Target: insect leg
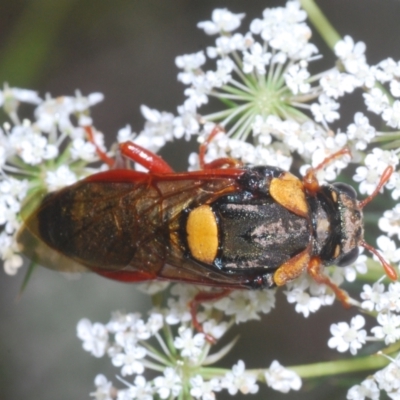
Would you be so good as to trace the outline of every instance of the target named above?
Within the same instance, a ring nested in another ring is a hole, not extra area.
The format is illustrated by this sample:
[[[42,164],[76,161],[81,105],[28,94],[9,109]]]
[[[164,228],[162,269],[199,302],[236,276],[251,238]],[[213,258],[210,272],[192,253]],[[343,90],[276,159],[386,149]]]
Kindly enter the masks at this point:
[[[90,126],[85,126],[84,129],[86,132],[89,142],[93,144],[95,148],[97,154],[99,158],[111,168],[115,165],[115,160],[111,157],[110,157],[103,151],[101,149],[96,142],[94,136],[94,131],[92,127]]]
[[[273,278],[274,281],[277,286],[282,286],[300,276],[307,268],[309,264],[310,260],[310,254],[311,248],[309,245],[305,250],[290,259],[279,267],[275,272]]]
[[[126,141],[128,142],[120,143],[119,147],[121,154],[134,162],[136,162],[146,168],[151,172],[156,173],[174,173],[173,169],[159,156],[148,150],[130,141]]]
[[[209,163],[205,163],[205,155],[208,146],[218,133],[225,133],[224,128],[217,124],[213,129],[208,137],[206,138],[205,142],[200,145],[199,152],[199,161],[201,169],[209,169],[232,168],[240,168],[242,165],[242,163],[232,158],[226,157],[217,159]]]
[[[303,179],[303,183],[305,188],[309,194],[315,195],[318,191],[320,187],[318,180],[316,176],[317,172],[323,169],[330,163],[336,159],[341,157],[345,155],[351,155],[349,148],[344,148],[332,154],[323,160],[320,164],[315,167],[310,167],[307,172]]]
[[[330,279],[330,278],[323,273],[321,260],[317,257],[312,257],[309,263],[307,268],[308,272],[313,279],[318,283],[327,285],[335,294],[338,299],[343,305],[344,307],[349,308],[351,305],[349,301],[349,297],[346,292],[341,289],[334,283]]]
[[[215,301],[220,299],[230,294],[233,291],[229,289],[225,289],[218,292],[199,292],[193,299],[189,304],[192,320],[193,325],[197,331],[204,334],[207,341],[212,344],[215,344],[216,342],[215,338],[209,334],[205,333],[203,327],[199,322],[197,318],[197,310],[199,305],[204,302]]]

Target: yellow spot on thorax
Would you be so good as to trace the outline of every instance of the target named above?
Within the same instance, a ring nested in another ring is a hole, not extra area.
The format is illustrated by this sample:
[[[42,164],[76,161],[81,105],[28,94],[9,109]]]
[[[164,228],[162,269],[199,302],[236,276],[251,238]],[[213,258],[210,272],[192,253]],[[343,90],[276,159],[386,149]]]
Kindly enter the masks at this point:
[[[279,204],[299,216],[307,218],[309,212],[304,190],[303,183],[295,176],[287,172],[285,172],[281,177],[272,179],[269,190],[272,198]]]

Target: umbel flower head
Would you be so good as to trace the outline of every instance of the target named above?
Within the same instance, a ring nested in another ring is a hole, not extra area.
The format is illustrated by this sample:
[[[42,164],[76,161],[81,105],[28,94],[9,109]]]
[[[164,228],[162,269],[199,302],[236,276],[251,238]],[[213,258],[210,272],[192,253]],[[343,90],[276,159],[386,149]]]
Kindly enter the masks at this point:
[[[206,162],[227,156],[248,164],[277,166],[288,171],[296,160],[302,173],[344,147],[349,148],[357,165],[353,178],[361,194],[368,195],[374,191],[384,170],[391,165],[395,171],[386,186],[395,202],[400,196],[400,176],[396,169],[399,160],[397,147],[400,124],[400,63],[389,58],[373,66],[367,63],[364,44],[347,36],[336,44],[334,51],[338,60],[331,68],[312,74],[309,66],[318,67],[319,51],[311,41],[311,30],[306,21],[307,15],[297,1],[290,1],[283,7],[265,9],[261,17],[250,22],[248,31],[240,34],[239,29],[245,16],[222,9],[214,10],[211,21],[199,22],[198,27],[216,40],[204,51],[177,57],[178,80],[185,85],[185,101],[177,107],[177,115],[142,106],[141,110],[146,122],[142,131],[136,135],[128,125],[118,132],[117,143],[131,140],[155,153],[169,141],[196,136],[201,144],[217,124],[224,128],[207,147]],[[259,381],[283,393],[300,388],[302,367],[285,369],[276,359],[266,369],[246,370],[244,361],[239,361],[229,370],[210,368],[235,345],[235,340],[214,353],[205,333],[219,341],[234,324],[260,318],[260,313],[268,314],[275,305],[275,291],[236,291],[215,302],[202,304],[197,317],[205,332],[194,331],[188,305],[199,289],[193,286],[175,285],[169,288],[169,297],[164,306],[151,311],[147,320],[134,313],[115,313],[107,324],[93,323],[86,319],[79,321],[77,331],[85,349],[96,357],[109,356],[113,365],[119,369],[121,388],[117,388],[102,375],[95,378],[96,391],[90,394],[97,399],[168,399],[179,398],[214,399],[220,391],[226,390],[230,395],[257,393]],[[0,93],[0,105],[8,118],[0,131],[0,251],[6,273],[14,275],[23,264],[16,237],[24,218],[35,205],[35,199],[108,167],[97,163],[115,155],[114,147],[108,152],[103,145],[103,134],[96,129],[90,115],[90,108],[104,98],[98,94],[40,98],[36,92],[5,86]],[[349,390],[348,399],[377,398],[382,389],[392,398],[398,398],[400,387],[392,377],[399,376],[398,350],[400,335],[400,291],[398,282],[385,286],[380,280],[372,284],[365,284],[359,300],[353,298],[349,301],[367,314],[354,316],[349,323],[340,322],[331,326],[330,348],[355,355],[372,341],[382,346],[391,345],[386,367]],[[329,289],[304,275],[287,285],[284,293],[297,312],[305,317],[334,302],[334,295]],[[383,233],[376,243],[386,259],[397,266],[400,261],[400,208],[389,206],[378,222]],[[352,124],[346,127],[340,125],[340,99],[356,90],[362,94],[366,110],[355,110]],[[330,268],[328,273],[333,283],[354,282],[357,273],[366,273],[367,258],[363,253],[353,265],[343,268]],[[349,160],[337,159],[318,173],[318,180],[334,180]],[[18,107],[22,103],[34,105],[33,117],[21,120]],[[380,116],[387,129],[382,133],[369,123],[368,113]],[[153,295],[166,287],[158,282],[147,286],[146,291]],[[190,154],[189,169],[198,169],[198,154]],[[376,318],[368,337],[365,317]],[[147,369],[159,374],[152,379],[144,378]],[[206,104],[214,112],[206,114],[203,110]]]

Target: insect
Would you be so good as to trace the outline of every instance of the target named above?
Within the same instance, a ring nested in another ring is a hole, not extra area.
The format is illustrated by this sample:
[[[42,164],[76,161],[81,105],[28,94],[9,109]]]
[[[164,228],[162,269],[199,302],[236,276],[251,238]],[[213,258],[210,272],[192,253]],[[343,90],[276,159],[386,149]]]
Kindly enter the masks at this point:
[[[348,296],[324,274],[323,267],[330,265],[346,266],[354,262],[359,254],[358,246],[362,246],[378,256],[388,276],[396,280],[396,271],[363,238],[363,208],[373,199],[388,180],[394,169],[389,166],[384,172],[373,194],[361,201],[356,200],[356,191],[349,185],[338,183],[320,185],[315,174],[336,158],[350,153],[344,149],[330,156],[315,168],[310,168],[304,178],[300,179],[281,169],[269,166],[248,166],[231,159],[220,159],[208,164],[203,161],[208,143],[219,132],[217,128],[200,148],[200,162],[202,171],[175,173],[163,159],[130,141],[120,145],[120,151],[123,156],[148,168],[148,173],[127,169],[115,169],[95,174],[61,190],[46,195],[37,208],[27,219],[19,237],[24,252],[32,259],[47,267],[69,271],[91,270],[103,276],[126,282],[138,282],[148,280],[164,280],[213,286],[221,289],[220,295],[200,293],[193,303],[214,299],[233,289],[261,289],[284,285],[307,271],[317,282],[327,284],[344,304]],[[101,157],[111,163],[103,153]]]

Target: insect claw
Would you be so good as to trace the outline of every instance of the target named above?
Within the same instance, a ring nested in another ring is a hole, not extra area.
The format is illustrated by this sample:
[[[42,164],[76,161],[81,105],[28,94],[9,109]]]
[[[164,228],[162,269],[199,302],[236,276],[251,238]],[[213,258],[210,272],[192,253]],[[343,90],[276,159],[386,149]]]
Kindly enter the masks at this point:
[[[190,311],[192,318],[192,323],[194,327],[199,333],[203,333],[207,342],[211,344],[216,344],[216,339],[211,335],[205,332],[203,327],[200,323],[197,318],[197,309],[199,304],[204,302],[215,301],[220,299],[230,294],[233,291],[229,289],[225,289],[219,292],[201,292],[197,293],[195,297],[190,301],[189,305]]]

